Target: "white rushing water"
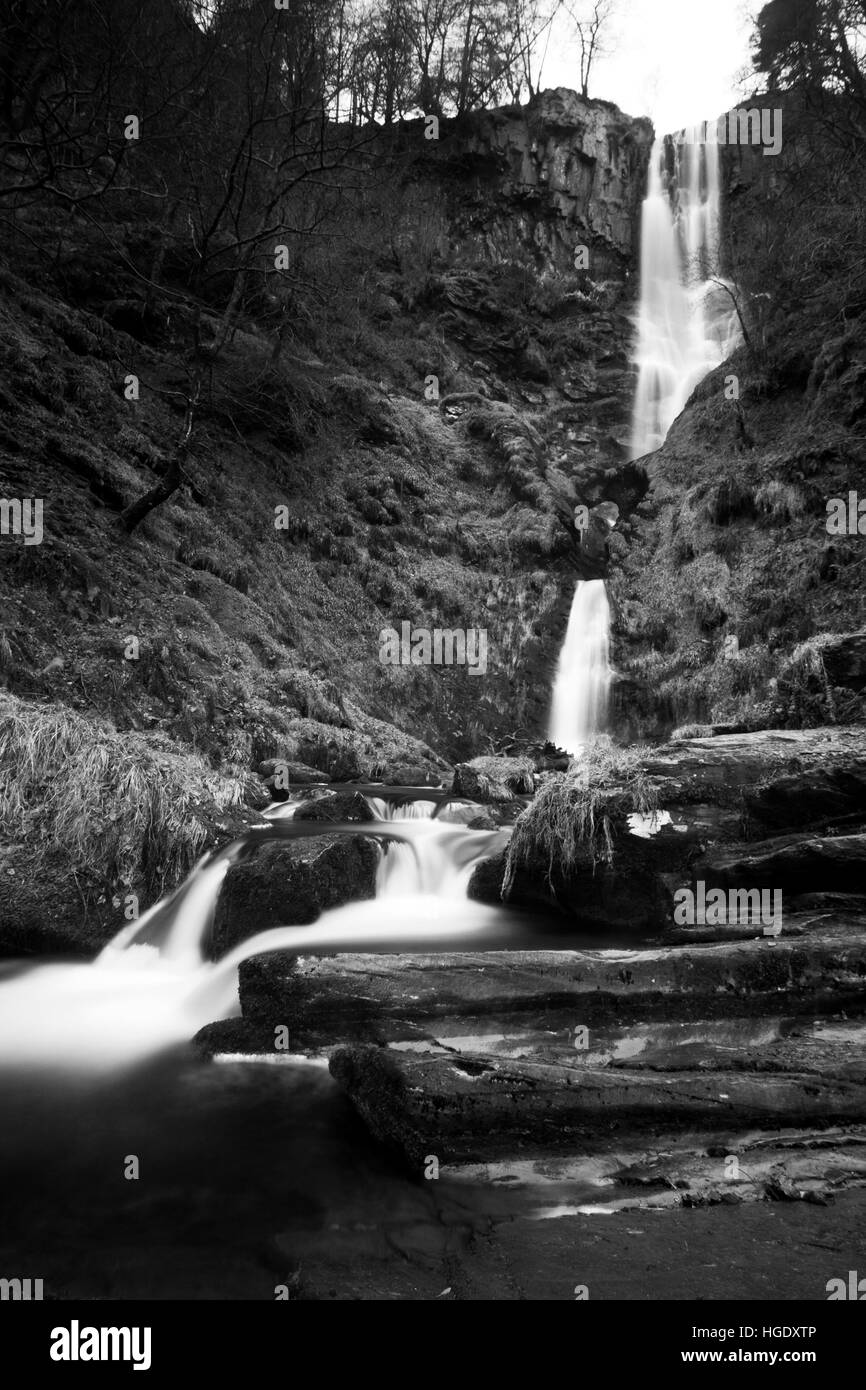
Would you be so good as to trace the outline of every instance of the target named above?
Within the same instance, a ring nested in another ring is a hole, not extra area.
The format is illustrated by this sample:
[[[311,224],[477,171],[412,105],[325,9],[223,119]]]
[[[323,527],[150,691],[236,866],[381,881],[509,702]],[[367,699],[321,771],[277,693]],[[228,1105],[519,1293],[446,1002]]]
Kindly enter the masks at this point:
[[[421,800],[402,805],[390,803],[382,798],[368,797],[369,804],[378,818],[396,825],[411,823],[412,844],[395,841],[385,845],[378,872],[376,896],[379,902],[414,894],[431,894],[444,899],[465,899],[470,876],[481,855],[479,846],[487,841],[478,841],[477,832],[467,832],[463,827],[432,819],[438,806],[433,801]],[[491,844],[501,843],[504,837],[497,833]]]
[[[738,342],[739,328],[732,299],[719,281],[720,189],[720,155],[715,136],[716,124],[712,123],[656,140],[651,155],[648,192],[642,208],[640,289],[635,360],[638,372],[631,436],[631,456],[635,459],[659,448],[698,382],[728,356]]]
[[[640,289],[635,360],[638,371],[630,444],[632,459],[658,449],[697,384],[736,348],[740,334],[735,308],[719,272],[720,202],[720,161],[715,122],[655,140],[651,156],[648,189],[642,209]],[[610,662],[610,610],[603,580],[578,582],[555,678],[549,733],[550,741],[576,757],[605,725],[612,677]]]
[[[216,963],[205,958],[217,898],[230,867],[244,854],[243,841],[205,858],[178,889],[120,932],[92,963],[42,964],[0,983],[0,1069],[105,1074],[190,1039],[205,1023],[238,1014],[237,967],[247,957],[275,951],[310,954],[357,950],[458,949],[467,939],[489,947],[495,943],[503,917],[502,910],[471,901],[465,895],[469,876],[478,860],[505,846],[509,832],[477,831],[431,819],[436,803],[423,801],[395,808],[383,798],[369,798],[382,823],[380,831],[402,837],[402,841],[389,840],[380,867],[376,898],[324,912],[313,925],[277,927],[249,938]],[[266,814],[278,837],[283,823],[286,837],[305,834],[304,825],[291,826],[294,806],[274,806]],[[364,825],[327,825],[327,834],[358,835]],[[269,831],[251,833],[265,839]]]
[[[589,740],[604,727],[611,677],[609,658],[610,611],[604,580],[578,581],[554,683],[549,738],[558,747],[574,756],[578,756]]]

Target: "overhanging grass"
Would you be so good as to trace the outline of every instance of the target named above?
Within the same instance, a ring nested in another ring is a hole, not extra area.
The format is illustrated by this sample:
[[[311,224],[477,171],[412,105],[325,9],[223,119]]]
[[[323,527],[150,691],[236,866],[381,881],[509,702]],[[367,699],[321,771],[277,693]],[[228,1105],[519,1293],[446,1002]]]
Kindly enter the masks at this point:
[[[181,754],[137,733],[119,734],[108,725],[85,718],[62,706],[37,705],[0,691],[0,832],[7,840],[32,846],[34,873],[45,852],[62,849],[76,870],[103,881],[127,884],[139,882],[155,895],[180,880],[198,860],[212,831],[214,817],[243,804],[243,782],[218,775],[196,754]]]
[[[584,852],[588,852],[593,864],[614,862],[612,817],[636,813],[650,816],[657,808],[657,796],[642,767],[641,748],[617,749],[608,738],[599,738],[565,772],[547,779],[526,811],[516,821],[509,848],[502,895],[506,897],[519,867],[546,861],[548,882],[552,884],[555,871],[570,872]]]

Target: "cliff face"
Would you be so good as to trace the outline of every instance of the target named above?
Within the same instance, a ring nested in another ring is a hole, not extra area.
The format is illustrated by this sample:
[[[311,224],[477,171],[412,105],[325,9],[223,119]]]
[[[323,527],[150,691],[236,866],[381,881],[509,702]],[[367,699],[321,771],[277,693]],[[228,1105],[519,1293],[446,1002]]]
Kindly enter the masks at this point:
[[[462,258],[487,260],[530,260],[538,270],[571,270],[576,246],[587,246],[590,271],[595,279],[624,279],[634,264],[639,250],[640,206],[644,192],[654,129],[648,120],[630,118],[609,102],[589,101],[564,88],[542,92],[525,107],[512,107],[476,114],[460,122],[445,122],[436,156],[449,198],[449,230],[454,249]]]

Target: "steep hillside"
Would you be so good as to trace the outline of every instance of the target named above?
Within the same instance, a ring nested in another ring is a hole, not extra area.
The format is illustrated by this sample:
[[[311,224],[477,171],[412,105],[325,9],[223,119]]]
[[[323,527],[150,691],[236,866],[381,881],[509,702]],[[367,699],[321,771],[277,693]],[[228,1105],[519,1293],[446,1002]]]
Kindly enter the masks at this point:
[[[209,836],[225,805],[262,802],[253,771],[265,758],[296,758],[334,777],[373,776],[410,764],[438,777],[449,762],[513,740],[543,737],[550,681],[575,575],[593,559],[577,547],[572,510],[616,493],[626,508],[646,485],[627,468],[619,485],[610,476],[622,462],[631,390],[628,357],[635,225],[651,132],[610,107],[557,91],[532,105],[444,124],[434,149],[415,128],[401,132],[414,154],[391,174],[388,216],[374,199],[332,294],[275,341],[271,323],[246,317],[209,371],[179,489],[128,535],[120,513],[165,477],[182,433],[190,365],[183,316],[165,266],[165,293],[153,293],[130,268],[142,255],[137,225],[120,225],[111,246],[87,218],[40,208],[19,215],[0,270],[1,495],[44,500],[44,537],[39,545],[9,533],[0,543],[0,674],[7,693],[0,758],[9,777],[48,702],[90,720],[106,763],[120,756],[110,731],[138,731],[144,752],[199,756],[226,785],[203,819]],[[405,622],[415,627],[487,630],[487,671],[381,663],[380,632]],[[43,845],[61,877],[46,897],[62,911],[82,900],[111,919],[112,882],[96,882],[52,824]],[[134,846],[122,872],[148,899],[187,865],[178,863],[150,881],[141,864],[165,858],[152,844],[137,863]],[[37,921],[46,911],[42,888],[21,908],[22,850],[12,850],[5,910]],[[13,845],[34,833],[28,814],[46,788],[39,782],[26,805],[7,804],[3,827]],[[52,734],[60,779],[74,766],[65,732]],[[589,269],[567,268],[579,242],[590,250]],[[498,233],[482,243],[468,231],[478,218]],[[218,327],[206,310],[195,328],[203,340]],[[54,236],[61,251],[50,261],[38,249]],[[127,399],[130,373],[139,378],[140,399]],[[191,788],[200,785],[202,763],[187,768]]]

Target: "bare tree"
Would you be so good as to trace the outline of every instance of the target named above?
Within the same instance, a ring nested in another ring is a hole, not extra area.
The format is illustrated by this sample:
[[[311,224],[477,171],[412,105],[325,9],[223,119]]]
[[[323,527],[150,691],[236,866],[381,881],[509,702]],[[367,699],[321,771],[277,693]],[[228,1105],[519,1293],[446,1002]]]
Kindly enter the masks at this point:
[[[583,98],[588,99],[590,78],[597,59],[610,53],[611,28],[618,6],[617,0],[572,0],[565,3],[565,9],[572,22],[578,43],[581,91]]]
[[[510,19],[515,38],[516,58],[512,68],[510,85],[512,98],[519,101],[524,89],[530,100],[539,89],[550,33],[556,18],[563,6],[563,0],[510,0]]]

